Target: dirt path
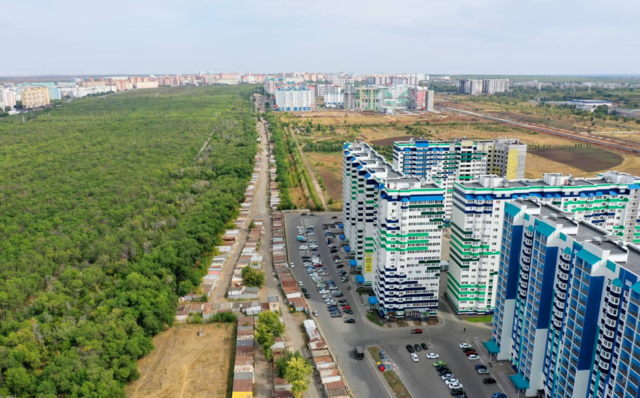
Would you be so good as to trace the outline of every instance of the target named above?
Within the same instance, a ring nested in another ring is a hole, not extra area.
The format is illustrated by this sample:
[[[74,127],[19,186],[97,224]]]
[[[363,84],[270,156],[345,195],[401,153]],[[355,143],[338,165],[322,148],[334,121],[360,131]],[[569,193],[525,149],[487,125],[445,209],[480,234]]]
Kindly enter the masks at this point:
[[[221,275],[215,288],[209,298],[208,302],[226,302],[225,295],[227,293],[233,275],[234,265],[238,261],[245,243],[248,237],[249,230],[248,225],[240,229],[236,243],[225,262]],[[269,176],[268,171],[269,167],[268,158],[268,146],[266,135],[262,136],[262,141],[259,145],[261,149],[262,164],[257,185],[255,191],[259,194],[255,196],[250,208],[250,212],[248,218],[249,222],[254,218],[262,215],[265,219],[267,215],[265,213],[266,207],[266,191],[269,185]],[[263,249],[269,246],[270,238],[269,234],[269,240],[261,239],[260,252],[265,256]],[[268,227],[263,223],[265,231]]]
[[[269,211],[269,204],[267,195],[269,174],[268,165],[268,143],[265,129],[262,124],[258,123],[257,128],[262,140],[263,169],[260,176],[260,182],[255,195],[253,204],[257,206],[257,216],[263,216],[263,234],[261,240],[260,254],[264,256],[265,287],[260,292],[260,301],[264,303],[269,295],[278,295],[280,306],[283,310],[281,314],[285,324],[286,343],[288,347],[302,352],[304,356],[309,357],[310,353],[306,347],[303,335],[300,330],[301,320],[295,319],[293,315],[287,311],[283,296],[278,283],[273,266],[271,251],[271,244],[272,226]],[[256,398],[272,398],[272,378],[267,381],[261,375],[271,375],[269,364],[261,354],[256,354],[256,380],[260,380],[256,384]],[[303,397],[308,398],[322,398],[318,384],[312,384]],[[264,180],[267,184],[261,184]]]
[[[322,203],[325,212],[328,210],[328,207],[322,190],[320,185],[317,180],[315,174],[313,170],[310,166],[307,159],[304,155],[302,150],[299,144],[295,133],[290,130],[289,129],[290,135],[296,143],[297,150],[298,150],[301,157],[308,171],[313,183],[315,189]]]

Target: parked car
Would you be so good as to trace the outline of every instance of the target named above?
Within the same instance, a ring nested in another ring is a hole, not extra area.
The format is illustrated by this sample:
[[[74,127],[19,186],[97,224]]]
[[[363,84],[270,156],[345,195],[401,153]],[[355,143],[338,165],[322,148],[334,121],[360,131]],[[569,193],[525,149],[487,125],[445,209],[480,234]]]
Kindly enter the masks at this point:
[[[344,310],[345,313],[350,314],[352,315],[353,313],[353,311],[349,309]]]
[[[488,378],[484,378],[483,381],[484,384],[495,384],[496,382],[497,381],[493,378],[489,377]]]
[[[475,349],[473,348],[469,348],[471,347],[462,349],[463,352],[475,351]]]
[[[468,360],[478,360],[481,358],[477,355],[469,355],[468,358]]]
[[[470,344],[466,343],[462,343],[458,346],[462,349],[468,348],[472,348],[472,346]]]
[[[301,245],[300,247],[299,245],[299,250],[307,250],[308,248],[309,247],[305,245]]]
[[[485,368],[486,370],[487,366],[483,364],[476,364],[475,367],[476,370],[481,368]]]
[[[299,286],[303,286],[303,282],[301,281],[298,282]]]
[[[415,351],[413,347],[414,346],[408,345],[406,345],[406,349],[407,349],[409,353],[414,353]]]
[[[469,351],[464,354],[467,356],[467,357],[471,355],[478,355],[478,353],[474,351]]]
[[[426,353],[426,358],[429,359],[438,359],[439,357],[440,356],[436,353],[428,353],[427,355]]]
[[[343,268],[344,266],[344,264],[341,264],[337,265],[337,268]]]
[[[447,365],[445,361],[438,361],[433,364],[434,367],[441,366],[445,366]]]
[[[310,294],[308,293],[304,293],[304,297],[308,299],[311,298]]]
[[[415,343],[414,348],[416,352],[420,352],[421,351],[421,347],[420,344],[416,344]]]
[[[421,329],[413,329],[412,331],[411,329],[411,334],[422,334],[423,332],[423,330]]]
[[[354,323],[356,322],[354,318],[348,318],[344,320],[344,323]]]
[[[475,371],[479,374],[490,374],[490,371],[488,369],[484,368],[480,368]]]
[[[450,390],[450,394],[453,396],[461,397],[466,396],[463,389],[459,388],[461,389],[454,389]]]
[[[449,385],[454,384],[459,384],[459,380],[455,378],[451,378],[444,380],[445,384]]]
[[[420,344],[422,349],[426,351],[427,349],[428,351],[428,347],[426,343],[422,343]]]
[[[447,384],[447,385],[450,390],[453,389],[462,389],[463,387],[464,386],[460,383],[456,383],[454,384]]]
[[[493,395],[492,393],[492,398],[508,398],[506,394],[502,393],[494,393]]]
[[[419,360],[419,358],[417,354],[413,353],[410,353],[411,357],[414,362],[418,362]]]
[[[315,315],[315,317],[319,316],[319,314],[317,310],[316,312],[315,309],[312,313],[314,317]]]
[[[454,378],[454,375],[451,373],[447,373],[443,375],[441,375],[441,380],[445,381],[446,380]]]

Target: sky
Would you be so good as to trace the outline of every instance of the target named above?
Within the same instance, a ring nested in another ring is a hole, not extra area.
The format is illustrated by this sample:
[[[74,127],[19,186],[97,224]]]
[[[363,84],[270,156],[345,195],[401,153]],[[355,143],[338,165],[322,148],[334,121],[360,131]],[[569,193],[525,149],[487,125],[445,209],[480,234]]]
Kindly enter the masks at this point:
[[[640,75],[640,0],[315,0],[111,0],[100,2],[92,0],[0,0],[0,26],[4,39],[0,51],[0,76],[111,74],[187,74],[202,71],[252,73],[292,72],[296,71],[378,73],[545,75],[594,75],[613,74]]]

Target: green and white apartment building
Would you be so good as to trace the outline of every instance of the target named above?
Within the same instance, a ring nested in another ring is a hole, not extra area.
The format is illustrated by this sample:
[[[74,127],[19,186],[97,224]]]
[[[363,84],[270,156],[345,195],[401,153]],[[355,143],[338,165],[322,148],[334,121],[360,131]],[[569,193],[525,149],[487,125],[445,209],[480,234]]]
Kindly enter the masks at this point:
[[[393,152],[393,166],[406,175],[431,180],[445,187],[445,222],[449,222],[452,211],[453,195],[453,186],[456,181],[465,181],[474,180],[483,175],[493,174],[510,179],[520,179],[524,178],[527,148],[526,144],[522,143],[517,139],[500,139],[479,141],[466,139],[456,139],[449,141],[433,141],[418,139],[412,139],[408,141],[398,141],[394,143]]]
[[[508,200],[529,198],[558,207],[564,212],[571,213],[576,221],[586,221],[630,243],[640,243],[640,218],[638,211],[640,200],[640,177],[614,171],[610,171],[593,178],[579,178],[557,173],[545,174],[542,179],[529,179],[511,180],[493,175],[482,176],[474,181],[459,181],[454,183],[451,235],[450,265],[447,288],[447,298],[459,313],[492,313],[495,307],[501,249],[503,243],[505,204]]]
[[[343,215],[344,233],[351,251],[351,264],[358,272],[357,280],[359,287],[372,288],[376,296],[370,298],[370,304],[374,305],[383,316],[389,315],[415,317],[426,317],[437,313],[439,284],[442,233],[444,214],[444,189],[437,183],[414,177],[409,177],[398,171],[365,142],[353,142],[344,144],[343,153]]]

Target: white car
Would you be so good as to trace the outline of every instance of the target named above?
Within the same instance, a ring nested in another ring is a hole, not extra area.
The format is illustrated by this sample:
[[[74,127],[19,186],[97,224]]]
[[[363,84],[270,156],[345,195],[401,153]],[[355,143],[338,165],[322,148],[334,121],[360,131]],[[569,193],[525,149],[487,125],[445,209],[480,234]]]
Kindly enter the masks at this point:
[[[454,375],[450,373],[448,373],[446,374],[441,376],[441,380],[445,380],[454,378]]]
[[[427,355],[426,353],[426,358],[429,359],[439,359],[439,355],[436,353],[428,353]]]
[[[481,358],[477,355],[472,354],[472,355],[467,356],[468,360],[478,360]]]
[[[454,383],[456,384],[449,384],[447,385],[450,390],[457,389],[462,389],[463,387],[463,385],[459,383]]]
[[[313,316],[318,317],[319,315],[318,311],[313,311]]]
[[[291,268],[294,268],[295,266],[294,262],[293,264],[292,262],[290,265]]]
[[[445,384],[449,385],[452,384],[458,384],[459,382],[459,380],[454,378],[450,378],[450,379],[445,380]]]
[[[458,346],[462,349],[468,348],[472,348],[472,346],[470,344],[466,343],[462,343]]]
[[[300,281],[298,282],[299,286],[303,286],[303,281]]]
[[[308,248],[309,247],[305,245],[301,245],[300,247],[299,245],[299,250],[307,250]]]
[[[325,289],[321,289],[323,290],[319,290],[320,295],[321,294],[325,294],[330,292],[329,291]]]
[[[411,357],[414,362],[418,362],[419,360],[419,358],[417,354],[413,353],[411,353]]]

